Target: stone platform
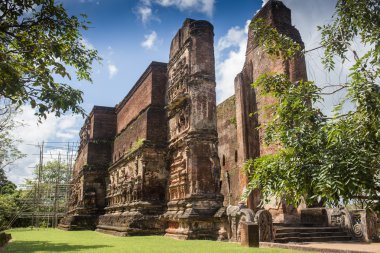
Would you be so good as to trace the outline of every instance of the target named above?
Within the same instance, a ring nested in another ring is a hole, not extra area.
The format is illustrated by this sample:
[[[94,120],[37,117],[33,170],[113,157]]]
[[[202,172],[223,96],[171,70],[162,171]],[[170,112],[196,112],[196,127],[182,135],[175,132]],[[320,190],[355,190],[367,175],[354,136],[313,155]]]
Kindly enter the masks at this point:
[[[59,229],[66,230],[95,230],[96,226],[95,225],[98,221],[98,215],[66,215],[60,222],[58,226]]]
[[[369,253],[367,252],[376,253],[380,253],[380,243],[370,243],[348,242],[318,242],[296,243],[289,243],[285,244],[281,243],[260,242],[260,248],[278,248],[294,250],[311,251],[317,252],[334,253]]]

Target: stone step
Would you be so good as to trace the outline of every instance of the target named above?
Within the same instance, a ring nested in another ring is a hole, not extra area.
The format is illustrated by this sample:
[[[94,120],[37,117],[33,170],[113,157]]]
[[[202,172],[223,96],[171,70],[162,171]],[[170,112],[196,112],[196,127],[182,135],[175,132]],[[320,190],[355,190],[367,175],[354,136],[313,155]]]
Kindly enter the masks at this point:
[[[317,242],[336,241],[349,241],[353,239],[349,236],[327,236],[325,237],[293,237],[275,238],[274,241],[275,243],[279,243],[298,242]]]
[[[343,232],[294,232],[290,233],[276,233],[275,238],[276,236],[276,239],[292,237],[299,237],[303,238],[308,237],[326,237],[343,236],[347,236],[347,233]]]
[[[274,227],[275,232],[276,234],[285,233],[304,233],[323,232],[342,232],[342,229],[338,227]]]
[[[278,226],[274,226],[274,236],[275,234],[274,242],[280,243],[297,242],[317,242],[338,241],[348,241],[352,240],[352,237],[339,227],[298,227]]]

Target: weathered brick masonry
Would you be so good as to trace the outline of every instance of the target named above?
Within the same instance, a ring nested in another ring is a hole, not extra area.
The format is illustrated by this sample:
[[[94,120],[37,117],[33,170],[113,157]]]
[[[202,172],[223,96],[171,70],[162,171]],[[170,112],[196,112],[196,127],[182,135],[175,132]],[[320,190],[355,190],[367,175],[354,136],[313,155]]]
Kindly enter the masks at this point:
[[[235,78],[235,95],[231,97],[216,107],[213,26],[207,21],[187,19],[172,40],[168,64],[152,62],[128,94],[115,108],[95,107],[81,130],[81,144],[75,166],[69,214],[61,221],[61,227],[66,229],[97,228],[97,231],[119,235],[162,234],[182,239],[201,238],[240,241],[240,220],[253,221],[253,214],[260,200],[260,193],[256,190],[250,197],[248,203],[249,209],[237,207],[247,182],[247,176],[241,171],[244,160],[277,151],[275,146],[265,147],[262,140],[265,129],[257,130],[257,126],[266,124],[266,118],[261,109],[265,104],[273,102],[273,98],[257,96],[258,91],[251,88],[251,83],[261,74],[268,71],[288,74],[293,81],[307,79],[304,57],[299,57],[285,62],[268,56],[258,47],[251,30],[249,34],[245,63],[242,72]],[[279,1],[270,0],[254,18],[262,18],[280,31],[302,44],[300,34],[291,24],[290,10]],[[288,214],[296,214],[291,210],[285,210],[282,205],[267,206],[278,221],[284,222]],[[269,215],[261,216],[268,220]]]
[[[86,121],[80,132],[81,140],[77,158],[73,169],[71,193],[69,201],[69,210],[67,214],[61,221],[59,227],[65,229],[95,229],[97,222],[98,216],[103,213],[106,205],[106,193],[105,191],[106,179],[108,175],[107,168],[111,161],[112,147],[112,142],[115,135],[116,117],[115,108],[95,106]]]
[[[266,106],[275,102],[274,97],[258,95],[260,91],[251,88],[251,84],[262,74],[267,72],[274,73],[284,73],[288,75],[291,81],[307,80],[306,66],[304,57],[303,55],[287,61],[267,55],[258,45],[253,35],[252,30],[249,30],[245,64],[242,71],[235,79],[236,113],[237,124],[238,160],[238,167],[241,168],[244,162],[248,159],[276,152],[277,148],[275,145],[269,146],[265,145],[263,139],[265,128],[256,129],[260,126],[265,126],[270,117],[271,112],[263,109]],[[254,20],[260,18],[264,20],[279,31],[281,33],[286,35],[302,45],[303,45],[299,32],[291,23],[291,11],[280,1],[270,1],[255,15]],[[284,215],[287,207],[280,202],[274,201],[269,207],[276,222],[287,222]],[[253,191],[248,200],[248,207],[255,210],[260,202],[260,195],[259,191]],[[240,169],[240,192],[243,192],[244,188],[247,183],[247,176]],[[288,214],[288,218],[293,215],[297,216],[294,209],[290,209]],[[251,112],[258,112],[253,114]]]

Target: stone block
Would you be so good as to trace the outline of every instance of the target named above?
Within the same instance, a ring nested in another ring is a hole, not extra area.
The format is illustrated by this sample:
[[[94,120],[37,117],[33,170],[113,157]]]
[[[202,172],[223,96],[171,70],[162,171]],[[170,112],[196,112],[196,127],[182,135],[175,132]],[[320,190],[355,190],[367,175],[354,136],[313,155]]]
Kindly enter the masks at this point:
[[[319,227],[328,226],[328,217],[327,212],[325,208],[307,208],[301,210],[301,224],[308,226]]]
[[[243,221],[240,225],[241,232],[240,230],[241,241],[241,245],[247,247],[259,247],[259,225],[252,222],[248,222]]]

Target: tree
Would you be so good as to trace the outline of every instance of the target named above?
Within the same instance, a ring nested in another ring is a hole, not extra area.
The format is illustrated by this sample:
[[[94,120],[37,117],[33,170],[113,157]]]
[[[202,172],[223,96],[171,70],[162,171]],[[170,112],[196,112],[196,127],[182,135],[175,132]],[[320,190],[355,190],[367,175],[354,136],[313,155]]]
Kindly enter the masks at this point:
[[[279,143],[282,147],[278,153],[264,156],[257,159],[246,161],[245,168],[250,175],[249,190],[259,188],[266,200],[271,196],[283,197],[289,203],[298,204],[302,198],[310,205],[320,204],[335,205],[361,200],[366,206],[380,210],[380,40],[380,2],[376,0],[338,0],[332,22],[319,28],[322,34],[321,45],[325,51],[322,61],[327,71],[332,71],[335,67],[334,59],[346,60],[353,59],[354,63],[351,67],[348,82],[321,86],[309,81],[290,82],[285,74],[266,73],[256,80],[252,87],[260,87],[261,95],[270,95],[278,99],[270,108],[274,112],[265,132],[265,140],[267,144]],[[281,57],[284,61],[300,53],[306,53],[297,43],[282,35],[260,19],[250,25],[260,43],[269,54]],[[325,95],[331,95],[344,89],[347,95],[332,109],[332,116],[327,116],[314,105],[322,102]],[[354,45],[354,40],[359,40],[368,50],[360,56]],[[352,104],[352,109],[345,108],[347,101]]]
[[[77,79],[91,81],[90,73],[92,62],[100,59],[96,50],[86,48],[80,29],[87,30],[89,23],[83,13],[80,18],[75,16],[69,16],[62,4],[56,4],[54,0],[5,0],[0,2],[0,96],[9,99],[13,104],[20,105],[27,103],[36,109],[36,115],[46,118],[47,113],[55,113],[56,117],[66,112],[80,113],[84,116],[84,111],[80,104],[82,100],[82,92],[56,80],[56,76],[71,79],[67,66],[73,67],[76,71]]]
[[[3,168],[0,168],[0,231],[7,228],[11,221],[14,216],[20,208],[22,204],[21,192],[17,191],[17,188],[15,184],[7,179]]]
[[[71,175],[69,170],[67,164],[63,163],[62,162],[57,160],[52,160],[54,161],[49,161],[44,165],[42,167],[40,171],[38,164],[36,167],[33,174],[34,174],[35,179],[33,180],[37,181],[39,177],[42,184],[53,184],[57,183],[62,184],[68,183]]]
[[[13,182],[9,181],[5,176],[6,175],[0,175],[0,195],[7,195],[15,193],[17,187],[16,186]]]
[[[18,192],[13,193],[15,194],[0,194],[0,231],[4,229],[7,229],[11,222],[13,218],[20,208],[21,205],[19,200],[20,196]]]
[[[17,112],[17,108],[7,99],[0,99],[0,179],[4,173],[4,167],[11,165],[15,161],[25,156],[17,148],[17,140],[11,135],[11,131],[20,124],[14,120],[14,116],[15,116]]]
[[[53,211],[56,207],[59,212],[64,212],[66,198],[66,193],[70,178],[71,175],[69,170],[67,164],[63,163],[59,160],[54,160],[48,162],[40,168],[38,164],[33,173],[34,179],[27,179],[26,182],[32,192],[30,195],[34,195],[37,199],[33,202],[38,203],[38,211]]]

